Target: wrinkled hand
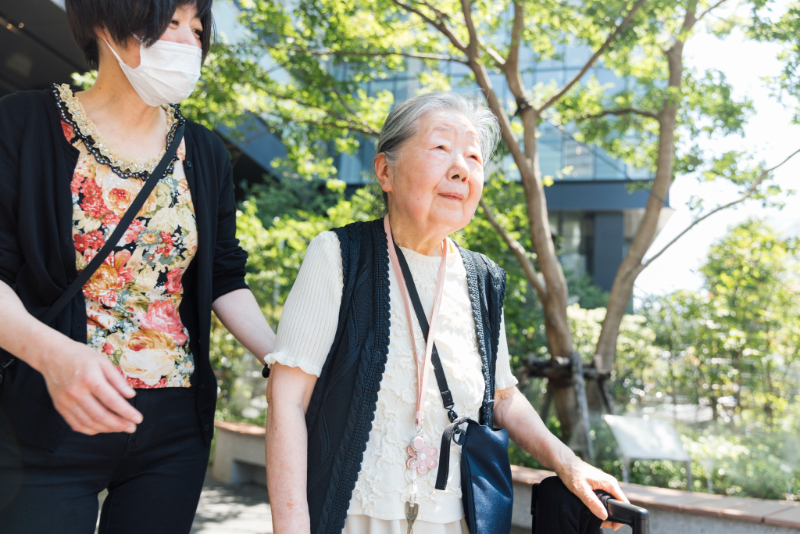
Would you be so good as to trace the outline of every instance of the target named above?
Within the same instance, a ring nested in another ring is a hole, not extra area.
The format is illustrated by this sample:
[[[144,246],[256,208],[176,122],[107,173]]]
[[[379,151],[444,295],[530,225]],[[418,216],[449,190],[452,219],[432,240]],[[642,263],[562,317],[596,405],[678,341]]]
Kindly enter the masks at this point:
[[[568,489],[582,500],[594,515],[605,520],[608,516],[606,509],[593,491],[598,489],[606,491],[616,499],[625,502],[629,502],[619,486],[617,480],[613,477],[584,462],[577,457],[573,458],[563,463],[556,472],[559,477]],[[615,531],[624,525],[605,521],[600,528],[611,528]]]
[[[143,416],[124,399],[135,397],[135,391],[129,386],[121,374],[106,357],[95,350],[83,344],[72,341],[67,345],[51,352],[40,369],[45,379],[47,387],[56,408],[73,430],[90,436],[100,433],[123,432],[133,433]]]

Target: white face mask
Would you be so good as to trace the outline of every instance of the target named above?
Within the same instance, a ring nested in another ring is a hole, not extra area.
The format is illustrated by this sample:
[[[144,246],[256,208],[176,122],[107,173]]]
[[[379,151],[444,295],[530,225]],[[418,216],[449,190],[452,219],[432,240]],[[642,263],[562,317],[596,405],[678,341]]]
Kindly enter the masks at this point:
[[[202,61],[202,50],[196,46],[160,40],[149,47],[140,44],[140,66],[133,68],[124,63],[111,45],[104,39],[133,87],[144,102],[151,106],[159,106],[165,104],[177,104],[190,95],[194,89],[200,76]]]

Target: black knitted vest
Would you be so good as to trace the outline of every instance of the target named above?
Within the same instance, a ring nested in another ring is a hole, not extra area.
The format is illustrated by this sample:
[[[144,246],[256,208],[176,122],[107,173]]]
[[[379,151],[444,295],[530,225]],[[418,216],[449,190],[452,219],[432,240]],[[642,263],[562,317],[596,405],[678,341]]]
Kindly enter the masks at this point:
[[[354,223],[335,230],[341,245],[344,284],[336,336],[314,390],[306,416],[308,432],[308,467],[307,492],[312,532],[316,534],[340,534],[343,529],[348,508],[372,425],[379,390],[388,354],[390,322],[389,281],[389,259],[383,221],[379,220]],[[486,388],[480,416],[482,424],[492,425],[495,367],[505,289],[505,272],[485,256],[460,248],[467,276]]]

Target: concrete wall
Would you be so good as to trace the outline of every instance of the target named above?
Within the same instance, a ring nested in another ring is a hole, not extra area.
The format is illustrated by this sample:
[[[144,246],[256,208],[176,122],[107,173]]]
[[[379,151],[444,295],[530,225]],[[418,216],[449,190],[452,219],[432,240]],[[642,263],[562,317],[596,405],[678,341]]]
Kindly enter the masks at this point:
[[[796,529],[768,525],[761,523],[752,523],[702,515],[662,510],[650,508],[650,534],[673,534],[680,533],[703,534],[798,534]],[[617,531],[617,534],[629,534],[630,530],[627,526]]]
[[[648,511],[650,516],[650,534],[797,534],[798,530],[788,528],[708,516],[671,511],[662,510],[650,507]],[[531,522],[530,507],[531,489],[530,485],[521,483],[514,483],[514,505],[512,519],[513,528],[511,534],[527,534],[531,532]],[[632,534],[629,526],[624,526],[615,533],[610,529],[604,529],[604,534]]]

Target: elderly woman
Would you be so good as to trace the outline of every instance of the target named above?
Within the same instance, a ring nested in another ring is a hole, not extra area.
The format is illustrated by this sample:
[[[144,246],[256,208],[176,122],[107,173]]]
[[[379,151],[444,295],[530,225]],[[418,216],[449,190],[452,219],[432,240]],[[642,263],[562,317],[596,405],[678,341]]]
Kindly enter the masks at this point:
[[[224,143],[212,132],[183,118],[177,104],[195,89],[213,28],[211,0],[66,0],[66,11],[74,37],[90,65],[99,68],[95,85],[74,94],[67,85],[13,94],[0,100],[0,429],[0,530],[4,534],[62,533],[89,534],[96,531],[99,492],[108,489],[99,524],[99,533],[189,533],[207,469],[217,389],[208,354],[212,309],[254,355],[270,353],[274,337],[244,279],[246,255],[237,242],[231,164]]]
[[[268,482],[275,534],[312,532],[407,533],[405,503],[414,497],[420,508],[413,530],[418,534],[467,534],[463,511],[458,448],[454,446],[446,491],[434,490],[434,474],[412,468],[408,453],[415,441],[437,444],[449,422],[436,381],[426,379],[427,342],[406,298],[406,288],[416,287],[427,317],[456,412],[477,420],[486,385],[482,368],[482,351],[497,359],[492,375],[495,387],[494,424],[506,428],[513,440],[559,476],[600,518],[608,517],[591,489],[604,489],[624,500],[615,480],[581,461],[546,428],[526,398],[516,389],[500,310],[505,289],[505,273],[487,258],[458,247],[448,236],[464,227],[472,219],[482,191],[485,165],[496,143],[498,124],[489,110],[473,105],[454,93],[418,96],[393,109],[382,128],[374,164],[389,214],[384,220],[355,224],[318,235],[311,243],[283,312],[274,353],[266,358],[271,367],[266,442]],[[499,304],[497,314],[478,313],[479,297]],[[389,244],[393,238],[399,250],[397,256]],[[408,269],[396,266],[404,258]]]

